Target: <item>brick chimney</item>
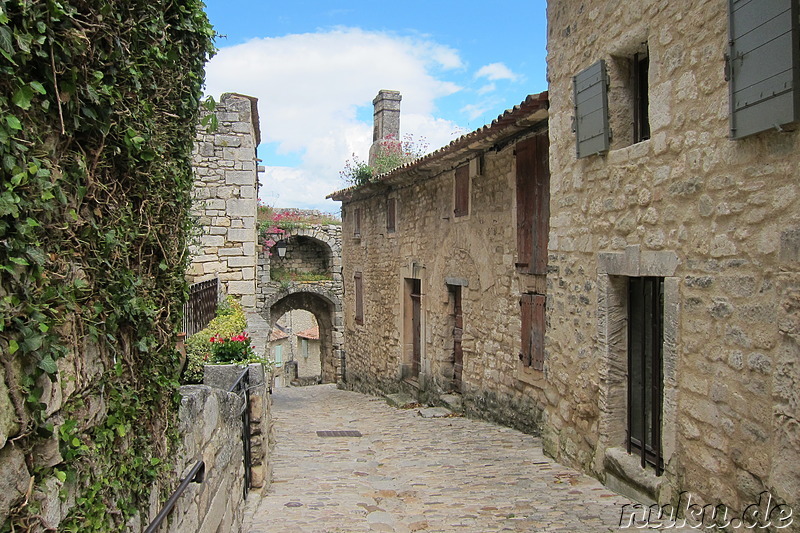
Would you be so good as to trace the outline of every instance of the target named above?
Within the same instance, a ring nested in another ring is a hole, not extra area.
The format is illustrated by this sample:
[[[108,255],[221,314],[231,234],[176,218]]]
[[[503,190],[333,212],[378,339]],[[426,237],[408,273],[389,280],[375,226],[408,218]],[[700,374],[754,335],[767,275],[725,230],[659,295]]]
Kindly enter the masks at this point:
[[[399,134],[400,130],[400,104],[402,97],[398,91],[386,90],[380,90],[378,94],[373,101],[374,109],[374,119],[373,142],[369,152],[369,164],[372,165],[381,142],[390,136],[399,146],[400,142]]]

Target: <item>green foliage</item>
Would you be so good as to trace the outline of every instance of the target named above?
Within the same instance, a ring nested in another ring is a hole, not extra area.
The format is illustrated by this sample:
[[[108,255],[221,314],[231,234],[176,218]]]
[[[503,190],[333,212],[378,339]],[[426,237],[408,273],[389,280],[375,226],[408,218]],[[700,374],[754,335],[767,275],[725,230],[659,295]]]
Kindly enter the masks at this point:
[[[393,136],[388,136],[379,142],[371,165],[362,161],[354,154],[351,160],[346,161],[344,169],[339,174],[349,186],[361,186],[374,181],[378,177],[423,156],[427,151],[428,145],[424,138],[416,140],[410,135],[405,135],[403,142]]]
[[[246,316],[240,303],[229,295],[218,307],[215,317],[206,328],[188,338],[186,342],[187,352],[187,366],[184,372],[182,382],[187,384],[196,383],[201,383],[203,378],[203,365],[212,363],[213,344],[210,338],[215,337],[229,338],[244,331],[247,326]]]
[[[287,269],[279,267],[272,267],[270,270],[270,276],[272,281],[281,282],[309,282],[328,281],[332,279],[331,275],[329,273],[307,272],[299,272],[291,269]]]
[[[61,527],[61,531],[119,531],[137,509],[147,509],[149,492],[160,477],[169,485],[164,461],[169,454],[177,403],[177,358],[173,339],[188,290],[184,279],[192,181],[191,157],[205,62],[213,52],[213,32],[199,0],[177,2],[132,0],[60,1],[0,0],[0,364],[23,368],[15,409],[22,428],[15,444],[29,450],[53,431],[52,421],[45,420],[41,380],[58,378],[60,360],[71,354],[82,359],[84,340],[98,346],[103,372],[72,395],[61,409],[66,419],[57,432],[66,463],[34,472],[36,485],[53,475],[71,480],[77,488],[76,504]],[[0,526],[0,531],[36,529],[38,518],[32,507],[19,506]],[[104,396],[106,409],[92,412],[86,399]]]

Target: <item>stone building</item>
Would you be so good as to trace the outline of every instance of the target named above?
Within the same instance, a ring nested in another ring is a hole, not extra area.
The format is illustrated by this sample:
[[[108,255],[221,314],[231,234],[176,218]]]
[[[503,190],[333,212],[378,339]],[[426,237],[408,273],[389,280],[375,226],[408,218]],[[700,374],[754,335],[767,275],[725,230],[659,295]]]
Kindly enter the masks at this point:
[[[533,431],[539,426],[539,398],[526,392],[542,359],[546,262],[547,218],[547,94],[531,96],[487,126],[462,137],[443,148],[384,176],[377,182],[336,192],[330,197],[343,203],[343,278],[345,290],[345,377],[348,387],[363,391],[408,392],[431,401],[442,398],[458,403],[460,393],[465,411]],[[380,125],[385,118],[376,104],[376,129],[396,138],[399,132]]]
[[[214,131],[203,125],[199,126],[194,149],[194,167],[195,171],[194,208],[199,230],[198,242],[192,248],[192,262],[187,273],[190,283],[218,277],[226,294],[237,296],[246,309],[253,310],[256,305],[256,268],[257,262],[256,239],[256,221],[258,185],[258,172],[256,148],[260,141],[260,133],[256,98],[232,93],[222,95],[214,111],[202,110],[204,116],[215,112],[218,124]]]
[[[413,391],[422,400],[435,400],[450,391],[461,392],[465,412],[542,434],[546,451],[560,461],[578,467],[640,501],[678,504],[682,493],[701,505],[730,510],[727,520],[772,502],[760,519],[785,526],[787,506],[800,510],[800,346],[800,209],[798,108],[800,69],[797,2],[740,2],[701,1],[688,4],[648,1],[635,5],[600,0],[548,1],[548,97],[532,97],[487,126],[366,186],[339,191],[330,196],[343,202],[346,379],[351,388],[373,391]],[[548,151],[550,160],[527,160],[526,151]],[[532,185],[519,187],[528,166],[534,166]]]
[[[551,200],[548,308],[544,369],[530,394],[537,399],[547,451],[563,462],[582,467],[620,490],[662,503],[687,490],[701,501],[741,511],[768,490],[774,500],[800,509],[800,347],[800,208],[798,174],[800,139],[794,120],[798,117],[798,18],[796,2],[733,2],[705,1],[686,3],[644,1],[635,5],[604,0],[548,0]]]

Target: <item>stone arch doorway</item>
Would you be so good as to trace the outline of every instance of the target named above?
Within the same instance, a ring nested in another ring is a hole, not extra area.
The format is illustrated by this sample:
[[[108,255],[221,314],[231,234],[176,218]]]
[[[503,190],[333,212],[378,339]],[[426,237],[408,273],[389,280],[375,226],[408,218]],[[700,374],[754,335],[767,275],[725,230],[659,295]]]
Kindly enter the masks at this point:
[[[343,335],[342,326],[342,307],[340,299],[333,293],[316,288],[316,290],[304,290],[292,288],[288,288],[268,298],[262,313],[273,328],[279,318],[288,312],[299,309],[310,312],[316,320],[319,330],[321,372],[320,378],[322,383],[338,383],[341,379],[341,366]]]

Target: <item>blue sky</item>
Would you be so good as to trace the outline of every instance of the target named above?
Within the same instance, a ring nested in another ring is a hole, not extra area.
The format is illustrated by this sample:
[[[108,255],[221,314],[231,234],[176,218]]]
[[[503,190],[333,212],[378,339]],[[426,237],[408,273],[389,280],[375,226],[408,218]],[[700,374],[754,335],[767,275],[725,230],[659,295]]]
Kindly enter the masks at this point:
[[[218,98],[222,92],[238,92],[258,97],[262,139],[258,152],[267,171],[261,176],[260,198],[272,206],[313,208],[336,213],[339,205],[324,196],[346,185],[338,173],[353,154],[364,161],[372,138],[372,100],[380,89],[400,90],[403,97],[401,108],[401,133],[427,143],[429,150],[437,149],[461,134],[477,129],[523,100],[526,95],[546,90],[546,29],[545,0],[478,2],[429,1],[381,2],[352,1],[335,3],[312,0],[273,2],[250,0],[206,0],[208,15],[218,34],[219,53],[207,65],[206,92]]]

